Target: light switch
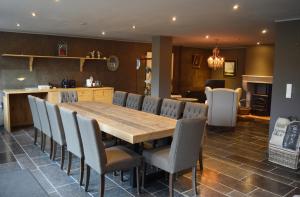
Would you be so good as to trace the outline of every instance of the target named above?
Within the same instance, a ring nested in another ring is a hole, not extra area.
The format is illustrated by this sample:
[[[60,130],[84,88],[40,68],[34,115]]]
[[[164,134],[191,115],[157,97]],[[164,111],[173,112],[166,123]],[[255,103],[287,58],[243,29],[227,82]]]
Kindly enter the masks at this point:
[[[292,84],[286,84],[286,98],[291,99],[292,97]]]

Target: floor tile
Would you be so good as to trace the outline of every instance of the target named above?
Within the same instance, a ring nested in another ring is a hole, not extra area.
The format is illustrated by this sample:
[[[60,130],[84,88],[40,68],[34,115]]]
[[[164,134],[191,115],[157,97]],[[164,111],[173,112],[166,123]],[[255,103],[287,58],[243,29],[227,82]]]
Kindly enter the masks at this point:
[[[277,195],[272,193],[261,189],[258,189],[254,191],[249,194],[250,197],[280,197]]]
[[[47,193],[51,193],[56,191],[55,190],[54,188],[42,173],[40,170],[33,170],[35,171],[31,171],[34,176],[36,179],[44,189]]]
[[[254,174],[251,175],[243,180],[244,181],[247,183],[254,185],[263,189],[271,192],[278,195],[284,195],[294,189],[294,187],[278,182],[262,176]]]
[[[17,170],[21,170],[21,169],[20,165],[16,162],[10,162],[8,163],[0,164],[0,174],[2,173],[15,171]]]
[[[21,165],[22,169],[28,169],[32,170],[36,169],[36,166],[29,157],[25,154],[20,154],[15,156],[20,165]]]
[[[28,145],[33,144],[33,139],[24,133],[25,134],[15,136],[16,141],[21,145]]]
[[[112,188],[108,190],[105,190],[104,197],[130,197],[134,196],[132,195],[125,190],[119,187],[114,187],[116,188]],[[99,193],[93,193],[93,196],[98,197],[99,195]]]
[[[3,152],[5,153],[0,153],[0,164],[2,164],[10,162],[15,162],[16,160],[12,153],[10,152]]]
[[[11,150],[13,153],[13,154],[17,155],[18,154],[24,154],[25,153],[22,148],[18,143],[13,143],[9,144],[9,146]]]
[[[90,195],[88,193],[84,191],[85,190],[78,185],[80,184],[74,183],[72,184],[71,184],[61,187],[57,188],[58,193],[62,196],[67,197],[90,197]]]
[[[242,193],[238,191],[233,191],[228,194],[227,195],[231,197],[247,197],[247,195]]]
[[[27,146],[23,146],[23,148],[25,151],[29,156],[30,157],[32,158],[37,157],[42,157],[48,154],[42,152],[40,148],[40,146],[34,145],[25,145]]]
[[[238,155],[233,155],[226,157],[235,161],[243,163],[253,167],[258,168],[262,170],[268,171],[274,169],[275,167],[271,165],[265,164],[267,163],[260,162],[253,160],[243,157],[242,157]]]
[[[280,167],[281,168],[278,168],[274,170],[270,171],[273,173],[286,177],[292,178],[293,180],[300,181],[300,173],[299,171],[297,172],[291,170],[285,169],[284,169]]]
[[[201,185],[199,187],[198,185],[197,192],[198,190],[198,195],[196,196],[203,197],[225,197],[225,195],[220,193],[205,186]],[[183,193],[185,196],[193,197],[195,196],[193,191],[191,189],[190,191]]]

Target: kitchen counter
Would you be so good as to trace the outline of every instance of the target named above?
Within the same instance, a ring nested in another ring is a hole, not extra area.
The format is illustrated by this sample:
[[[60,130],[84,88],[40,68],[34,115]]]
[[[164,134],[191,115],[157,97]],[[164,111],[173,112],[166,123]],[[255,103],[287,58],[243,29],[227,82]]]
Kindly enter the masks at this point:
[[[52,103],[59,103],[60,91],[76,90],[78,97],[78,101],[91,101],[107,103],[112,103],[114,88],[110,87],[93,87],[89,88],[83,87],[76,88],[64,88],[42,89],[35,88],[19,89],[7,89],[3,90],[4,96],[3,95],[4,117],[4,126],[6,130],[10,132],[14,130],[15,128],[25,126],[32,125],[32,117],[27,95],[33,95],[37,97],[42,98]]]

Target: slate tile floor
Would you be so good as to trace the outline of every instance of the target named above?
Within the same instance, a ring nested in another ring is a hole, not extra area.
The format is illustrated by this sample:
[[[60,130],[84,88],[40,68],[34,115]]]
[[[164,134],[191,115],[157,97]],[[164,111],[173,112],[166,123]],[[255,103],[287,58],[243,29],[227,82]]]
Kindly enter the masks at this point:
[[[210,129],[207,133],[204,145],[204,172],[198,171],[198,186],[199,196],[206,197],[221,197],[225,196],[238,197],[250,196],[257,197],[276,197],[281,196],[290,197],[296,194],[300,194],[300,171],[294,171],[271,163],[267,161],[266,156],[268,136],[268,125],[260,122],[240,120],[235,131],[225,131],[222,129]],[[29,169],[45,190],[51,197],[64,196],[98,196],[98,189],[99,181],[97,173],[93,171],[91,173],[89,192],[85,192],[78,184],[79,174],[79,160],[75,158],[72,164],[71,176],[67,176],[65,170],[61,171],[59,166],[60,160],[60,154],[58,150],[56,161],[49,161],[49,141],[47,142],[46,153],[42,153],[39,146],[33,145],[33,132],[32,128],[22,129],[11,134],[5,132],[3,128],[0,128],[0,173],[18,170]],[[130,175],[125,172],[125,182],[121,182],[119,176],[116,177],[109,173],[106,177],[105,196],[114,197],[137,196],[135,189],[131,188],[128,180]],[[146,185],[140,196],[146,197],[151,196],[168,196],[168,181],[165,177]],[[191,171],[180,173],[175,183],[175,196],[194,196],[191,187]]]

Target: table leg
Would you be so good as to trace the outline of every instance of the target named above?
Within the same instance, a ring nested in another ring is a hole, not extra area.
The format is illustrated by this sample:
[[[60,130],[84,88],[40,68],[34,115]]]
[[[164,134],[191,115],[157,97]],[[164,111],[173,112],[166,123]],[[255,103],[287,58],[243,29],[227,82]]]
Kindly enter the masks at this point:
[[[134,168],[132,169],[131,170],[130,183],[133,188],[137,187],[136,186],[136,176],[137,176],[135,168]],[[136,143],[138,144],[133,144],[132,146],[132,150],[137,153],[140,154],[140,144]]]

